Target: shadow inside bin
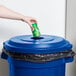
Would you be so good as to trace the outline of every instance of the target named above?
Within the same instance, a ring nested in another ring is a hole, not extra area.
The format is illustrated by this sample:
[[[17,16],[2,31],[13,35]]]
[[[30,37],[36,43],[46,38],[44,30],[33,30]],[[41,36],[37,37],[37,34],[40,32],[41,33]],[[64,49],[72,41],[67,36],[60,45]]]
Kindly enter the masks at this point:
[[[0,58],[0,76],[9,76],[9,69],[8,71],[9,67],[8,69],[8,64],[6,60]]]

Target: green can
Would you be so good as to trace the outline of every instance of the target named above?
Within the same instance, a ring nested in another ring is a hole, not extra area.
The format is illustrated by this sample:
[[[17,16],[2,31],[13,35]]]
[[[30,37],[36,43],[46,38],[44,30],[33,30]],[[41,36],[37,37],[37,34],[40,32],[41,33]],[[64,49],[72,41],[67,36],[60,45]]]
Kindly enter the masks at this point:
[[[34,29],[32,32],[34,38],[35,37],[40,37],[40,33],[37,23],[33,23],[32,25]]]

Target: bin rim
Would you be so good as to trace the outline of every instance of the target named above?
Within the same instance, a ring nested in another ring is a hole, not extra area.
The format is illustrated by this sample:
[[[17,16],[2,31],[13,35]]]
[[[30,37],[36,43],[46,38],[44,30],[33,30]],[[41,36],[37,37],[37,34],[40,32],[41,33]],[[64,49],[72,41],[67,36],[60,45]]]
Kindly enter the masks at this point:
[[[39,54],[44,53],[52,53],[64,51],[69,50],[72,48],[72,44],[63,38],[58,36],[48,35],[43,35],[42,34],[41,39],[33,39],[32,35],[22,35],[20,36],[12,37],[12,38],[4,42],[4,44],[3,44],[5,49],[9,51],[23,53],[35,53]]]

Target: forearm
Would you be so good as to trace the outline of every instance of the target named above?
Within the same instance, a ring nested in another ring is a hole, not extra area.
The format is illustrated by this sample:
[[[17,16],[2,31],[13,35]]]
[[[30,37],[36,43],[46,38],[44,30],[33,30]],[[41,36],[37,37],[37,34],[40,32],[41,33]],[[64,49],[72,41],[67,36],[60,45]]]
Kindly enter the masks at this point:
[[[32,31],[33,29],[32,24],[33,22],[37,23],[36,19],[35,19],[31,17],[25,16],[19,13],[13,11],[9,9],[4,6],[0,5],[0,18],[12,19],[16,20],[20,20],[26,22],[31,28]]]
[[[1,5],[0,6],[0,18],[4,18],[17,20],[23,20],[24,16],[21,14],[13,11]]]

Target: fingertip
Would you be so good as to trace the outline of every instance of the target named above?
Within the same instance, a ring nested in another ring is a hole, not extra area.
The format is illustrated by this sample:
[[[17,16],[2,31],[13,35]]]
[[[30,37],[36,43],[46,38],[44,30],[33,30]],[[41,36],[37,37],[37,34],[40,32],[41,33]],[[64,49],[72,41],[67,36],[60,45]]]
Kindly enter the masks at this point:
[[[27,24],[30,26],[32,32],[34,29],[31,22]]]
[[[34,29],[31,25],[30,27],[32,32]]]
[[[37,21],[32,19],[33,20],[29,20],[33,23],[37,23]]]

